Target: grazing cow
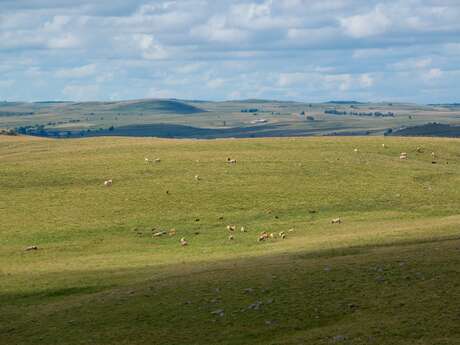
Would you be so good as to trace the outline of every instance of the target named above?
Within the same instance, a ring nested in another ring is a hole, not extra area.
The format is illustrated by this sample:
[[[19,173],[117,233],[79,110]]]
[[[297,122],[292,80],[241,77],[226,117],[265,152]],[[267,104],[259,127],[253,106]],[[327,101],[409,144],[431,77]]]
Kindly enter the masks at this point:
[[[356,152],[359,152],[359,150],[360,149],[356,148],[355,147],[354,152],[358,153]]]
[[[230,231],[235,231],[236,227],[235,225],[227,225],[227,230]]]
[[[237,163],[236,159],[227,158],[227,163],[232,164],[236,164]]]
[[[401,152],[400,157],[399,156],[400,160],[407,160],[408,156],[407,158],[407,153],[405,152]]]
[[[150,162],[149,158],[144,158],[144,160],[146,163],[150,163]]]
[[[195,175],[195,180],[197,181],[201,180],[200,176],[199,175]]]
[[[234,240],[234,236],[232,234],[228,236],[229,241],[230,240]]]
[[[106,180],[104,183],[104,186],[109,187],[111,187],[113,183],[112,179],[108,179],[110,180]]]
[[[188,244],[188,243],[185,238],[181,238],[180,240],[180,244],[183,246],[187,246]]]
[[[283,239],[287,238],[286,237],[286,235],[284,231],[282,231],[279,233],[279,237],[281,237]]]
[[[334,224],[341,224],[342,222],[340,217],[338,218],[332,219],[331,223]]]
[[[38,249],[38,247],[34,245],[35,246],[30,246],[26,248],[25,247],[25,251],[39,250]]]
[[[242,232],[246,232],[246,230],[244,226],[241,226],[240,232],[241,231]]]
[[[155,163],[157,163],[161,162],[161,159],[160,158],[156,158],[155,161]]]
[[[386,148],[386,145],[384,144],[382,144],[382,148]]]

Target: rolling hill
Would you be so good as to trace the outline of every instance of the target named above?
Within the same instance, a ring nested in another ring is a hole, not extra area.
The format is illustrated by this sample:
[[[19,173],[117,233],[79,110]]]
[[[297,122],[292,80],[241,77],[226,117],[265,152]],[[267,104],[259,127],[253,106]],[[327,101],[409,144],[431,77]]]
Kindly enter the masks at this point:
[[[131,344],[274,344],[369,344],[390,345],[427,344],[451,345],[460,343],[460,231],[460,143],[459,139],[356,137],[288,138],[221,140],[169,140],[146,138],[92,138],[63,140],[15,136],[0,136],[0,218],[0,338],[2,344]],[[113,187],[103,187],[106,179],[113,179]],[[401,151],[407,152],[408,160],[398,159]],[[238,160],[236,164],[227,164],[227,157]],[[341,224],[332,224],[330,220],[340,217]],[[186,247],[179,244],[182,237],[189,243]],[[438,155],[434,165],[431,155],[433,151]],[[264,231],[268,239],[258,241]],[[227,225],[237,228],[229,232]]]
[[[287,101],[260,100],[256,99],[218,102],[191,100],[165,99],[144,99],[137,100],[102,102],[44,102],[36,103],[0,102],[0,129],[15,130],[21,134],[66,138],[73,137],[88,137],[114,135],[128,135],[175,138],[192,138],[247,137],[351,135],[382,135],[390,133],[403,133],[398,131],[402,129],[425,126],[424,135],[436,136],[439,131],[425,125],[435,122],[443,125],[460,126],[460,108],[446,105],[423,105],[399,103],[366,103],[354,101],[333,101],[326,103],[307,103]],[[443,135],[449,135],[448,131],[443,131]]]

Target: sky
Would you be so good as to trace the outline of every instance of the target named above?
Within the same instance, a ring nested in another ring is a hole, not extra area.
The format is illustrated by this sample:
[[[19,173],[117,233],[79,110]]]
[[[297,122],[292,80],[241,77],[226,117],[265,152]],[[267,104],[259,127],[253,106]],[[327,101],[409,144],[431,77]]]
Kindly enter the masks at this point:
[[[167,0],[0,0],[0,100],[17,101],[61,100],[83,101],[152,98],[169,98],[215,100],[227,100],[252,98],[320,102],[330,100],[382,101],[428,103],[460,102],[460,0],[395,0],[391,1],[355,0]]]

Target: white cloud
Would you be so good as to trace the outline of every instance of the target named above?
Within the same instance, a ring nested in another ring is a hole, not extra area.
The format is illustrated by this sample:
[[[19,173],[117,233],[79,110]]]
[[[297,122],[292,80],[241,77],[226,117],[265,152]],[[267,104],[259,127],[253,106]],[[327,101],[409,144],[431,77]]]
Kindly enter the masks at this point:
[[[411,58],[403,60],[393,63],[389,65],[389,68],[392,69],[399,71],[412,70],[418,70],[425,69],[432,65],[433,61],[431,57],[420,57],[416,58]]]
[[[137,44],[141,51],[143,57],[149,60],[164,59],[168,57],[168,54],[165,49],[160,43],[156,41],[153,35],[141,34],[137,34],[133,36],[133,39]]]
[[[431,69],[430,69],[423,74],[422,77],[425,81],[429,81],[441,78],[443,74],[442,70],[441,70],[438,68],[433,68]]]
[[[62,49],[77,48],[80,44],[81,43],[78,37],[77,37],[73,34],[63,34],[49,39],[47,43],[47,46],[52,49]]]
[[[150,88],[147,93],[146,96],[148,98],[173,98],[178,97],[177,93],[171,90],[155,88]]]
[[[364,74],[360,76],[358,80],[360,85],[365,88],[369,88],[373,86],[374,85],[374,81],[373,77],[368,74]]]
[[[62,30],[70,21],[72,19],[68,16],[67,16],[57,15],[59,16],[54,16],[51,20],[44,23],[43,28],[45,31],[54,32]]]
[[[356,15],[340,19],[340,23],[343,28],[348,35],[354,38],[361,38],[383,34],[390,28],[391,24],[391,20],[385,12],[384,7],[379,5],[380,6],[376,6],[370,13]]]
[[[71,85],[66,85],[62,91],[62,94],[68,98],[66,99],[77,101],[91,101],[99,99],[100,86],[96,84],[69,84]]]
[[[281,87],[289,87],[298,84],[302,83],[308,80],[308,75],[304,73],[298,72],[296,73],[281,73],[279,76],[278,81],[278,85]]]
[[[223,86],[225,82],[225,80],[220,78],[216,78],[218,79],[212,79],[207,81],[206,85],[210,88],[219,88]]]
[[[218,15],[213,17],[204,25],[199,26],[192,28],[191,35],[211,42],[230,43],[236,43],[246,41],[248,38],[248,33],[244,30],[237,28],[228,27],[226,24],[226,18],[222,16]]]
[[[55,75],[59,78],[82,78],[94,75],[96,72],[97,66],[94,64],[90,64],[79,67],[63,69],[56,71]]]

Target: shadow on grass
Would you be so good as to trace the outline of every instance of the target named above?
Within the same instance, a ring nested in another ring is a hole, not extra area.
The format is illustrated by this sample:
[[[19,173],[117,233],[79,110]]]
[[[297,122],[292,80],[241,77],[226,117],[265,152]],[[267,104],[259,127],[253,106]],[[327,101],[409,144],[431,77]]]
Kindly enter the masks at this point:
[[[440,238],[340,248],[304,253],[298,252],[249,258],[239,258],[214,262],[192,262],[159,267],[153,266],[136,269],[122,269],[111,272],[65,272],[68,288],[57,287],[33,294],[10,294],[6,297],[13,299],[14,313],[2,302],[5,322],[0,327],[8,344],[36,344],[35,334],[40,334],[40,343],[48,344],[261,344],[330,344],[339,341],[345,344],[374,344],[387,345],[424,343],[429,344],[454,344],[460,333],[457,326],[459,302],[457,298],[460,276],[454,273],[460,262],[459,237]],[[114,285],[80,286],[92,276]],[[116,283],[110,276],[115,273],[125,279]],[[45,280],[52,281],[54,276],[50,274]]]

